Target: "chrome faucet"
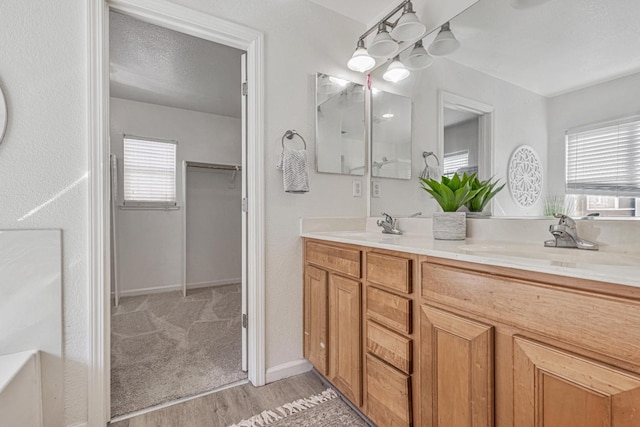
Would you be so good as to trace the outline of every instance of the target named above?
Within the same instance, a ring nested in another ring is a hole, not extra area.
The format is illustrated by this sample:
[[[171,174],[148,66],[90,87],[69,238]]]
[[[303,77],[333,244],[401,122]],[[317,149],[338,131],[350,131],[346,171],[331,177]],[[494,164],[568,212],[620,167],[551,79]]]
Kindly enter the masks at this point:
[[[575,221],[568,216],[555,212],[554,217],[559,218],[559,224],[549,226],[549,232],[554,236],[554,240],[548,240],[544,242],[544,247],[552,247],[573,248],[589,250],[598,250],[599,248],[598,244],[582,239],[578,235]]]
[[[381,215],[385,218],[377,220],[377,225],[382,227],[382,234],[391,234],[400,235],[403,233],[398,229],[396,227],[397,223],[397,219],[392,218],[389,214],[383,212]]]

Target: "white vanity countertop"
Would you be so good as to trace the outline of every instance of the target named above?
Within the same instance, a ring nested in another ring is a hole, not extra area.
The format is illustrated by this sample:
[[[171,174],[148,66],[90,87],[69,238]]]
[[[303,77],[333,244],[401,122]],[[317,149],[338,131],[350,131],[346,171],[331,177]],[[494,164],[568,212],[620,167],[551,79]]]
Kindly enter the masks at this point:
[[[640,287],[640,252],[593,251],[558,248],[547,248],[540,244],[506,242],[483,240],[469,238],[463,241],[454,241],[434,240],[431,235],[408,234],[397,236],[368,231],[337,231],[317,232],[301,232],[301,237],[411,253],[490,265],[599,281],[635,287]]]

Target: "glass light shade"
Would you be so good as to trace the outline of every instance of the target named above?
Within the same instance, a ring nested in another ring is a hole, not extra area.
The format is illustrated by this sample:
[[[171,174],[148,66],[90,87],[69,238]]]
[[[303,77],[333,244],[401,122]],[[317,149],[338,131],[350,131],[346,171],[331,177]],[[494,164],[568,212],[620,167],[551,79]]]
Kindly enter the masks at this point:
[[[398,82],[405,79],[410,75],[410,71],[406,69],[404,65],[399,61],[398,57],[396,57],[386,70],[383,76],[383,79],[390,82]]]
[[[396,40],[401,41],[408,41],[417,39],[425,33],[426,28],[422,22],[418,18],[411,8],[410,2],[394,27],[391,32],[391,36]]]
[[[425,69],[432,65],[433,61],[432,57],[428,55],[427,51],[425,49],[422,44],[422,40],[414,46],[409,55],[403,62],[409,70],[420,70]]]
[[[363,72],[367,71],[371,69],[375,66],[375,60],[368,54],[367,49],[363,47],[358,47],[352,56],[349,60],[347,64],[348,68],[354,71]]]
[[[443,26],[438,34],[434,40],[428,48],[428,53],[434,56],[443,56],[448,55],[454,52],[460,46],[460,42],[456,39],[454,35],[449,28],[449,24],[448,23]]]
[[[379,25],[379,30],[369,48],[368,51],[371,56],[376,57],[388,58],[394,56],[398,49],[398,44],[389,34],[386,29],[386,25],[383,23]]]

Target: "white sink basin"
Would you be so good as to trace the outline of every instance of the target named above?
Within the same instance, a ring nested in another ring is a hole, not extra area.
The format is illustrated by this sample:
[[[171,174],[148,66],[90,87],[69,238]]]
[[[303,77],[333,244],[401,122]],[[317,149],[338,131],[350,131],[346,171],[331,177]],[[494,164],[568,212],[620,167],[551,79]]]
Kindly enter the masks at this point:
[[[591,264],[625,266],[640,266],[640,256],[622,253],[582,250],[570,248],[547,248],[542,245],[510,244],[470,244],[457,247],[461,252],[474,255],[492,257],[492,256],[524,258],[546,260],[558,265],[571,264]]]

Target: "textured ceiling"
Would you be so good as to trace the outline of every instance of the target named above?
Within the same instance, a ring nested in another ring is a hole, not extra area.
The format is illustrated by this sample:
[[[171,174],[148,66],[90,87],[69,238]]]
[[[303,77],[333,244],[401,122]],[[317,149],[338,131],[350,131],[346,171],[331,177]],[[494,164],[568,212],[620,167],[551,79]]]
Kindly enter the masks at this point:
[[[110,12],[110,84],[111,96],[137,101],[233,117],[241,117],[241,97],[240,93],[241,75],[241,59],[242,51],[137,20],[122,14]]]

